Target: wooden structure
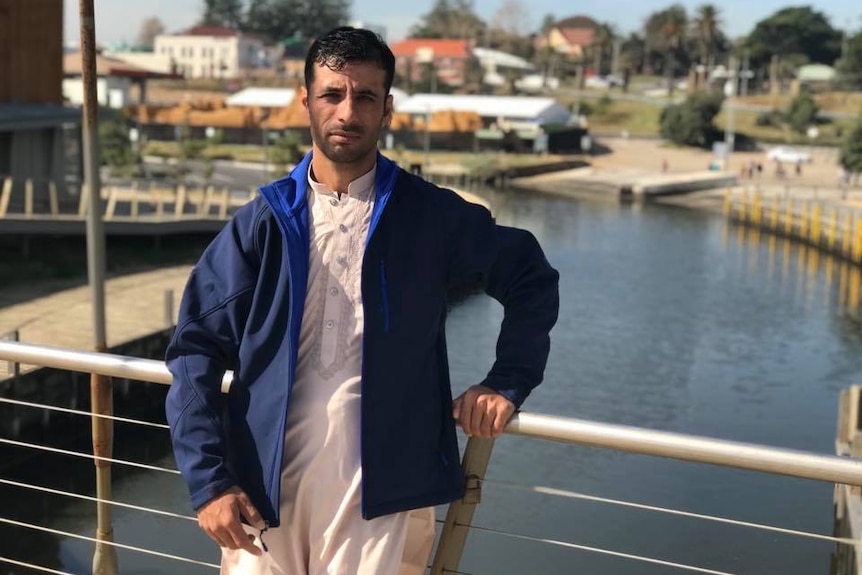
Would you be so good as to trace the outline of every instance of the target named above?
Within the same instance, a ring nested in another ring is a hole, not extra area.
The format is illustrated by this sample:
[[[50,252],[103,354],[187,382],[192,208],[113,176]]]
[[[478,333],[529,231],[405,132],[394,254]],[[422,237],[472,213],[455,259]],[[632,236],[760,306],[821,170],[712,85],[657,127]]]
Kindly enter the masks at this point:
[[[63,35],[63,0],[0,0],[0,88],[0,103],[62,104],[63,51],[61,42]]]

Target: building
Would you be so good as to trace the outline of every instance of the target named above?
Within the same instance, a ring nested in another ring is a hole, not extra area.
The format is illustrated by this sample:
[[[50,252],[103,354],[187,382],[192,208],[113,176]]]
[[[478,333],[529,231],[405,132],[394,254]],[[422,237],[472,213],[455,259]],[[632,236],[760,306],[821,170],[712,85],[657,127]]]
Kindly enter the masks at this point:
[[[116,109],[122,108],[132,103],[130,93],[133,85],[137,85],[138,103],[146,103],[146,81],[150,79],[175,77],[175,75],[150,71],[117,59],[98,54],[96,58],[97,96],[100,106]],[[83,104],[84,87],[82,77],[82,61],[80,52],[67,52],[64,56],[64,66],[63,93],[64,99],[70,104],[78,106]]]
[[[478,60],[484,72],[483,83],[492,86],[503,86],[509,79],[513,80],[535,71],[535,65],[520,57],[504,52],[486,48],[476,47],[472,49],[472,53]]]
[[[27,179],[33,179],[36,194],[43,197],[50,181],[62,192],[68,175],[68,170],[77,171],[80,167],[80,110],[63,107],[62,81],[63,75],[63,0],[0,0],[0,94],[0,176],[12,176],[14,197],[20,197],[19,192]]]
[[[466,112],[475,112],[482,120],[483,128],[530,130],[545,124],[566,124],[571,116],[570,111],[554,99],[545,97],[430,94],[415,94],[395,106],[395,112],[421,117],[443,111]]]
[[[550,48],[555,52],[576,61],[582,61],[586,51],[592,42],[598,23],[590,17],[579,15],[566,18],[555,23],[548,28],[544,34],[538,34],[535,39],[535,46],[538,51]]]
[[[188,78],[239,78],[248,70],[261,67],[268,64],[263,41],[255,36],[244,34],[232,28],[200,25],[175,34],[156,36],[154,44],[154,53],[171,58],[173,71]]]
[[[396,59],[396,74],[405,79],[408,85],[419,82],[427,72],[426,68],[430,66],[433,71],[432,78],[432,88],[437,81],[453,86],[461,86],[465,83],[467,74],[467,63],[472,57],[470,41],[465,39],[425,39],[409,38],[393,44],[390,47]]]

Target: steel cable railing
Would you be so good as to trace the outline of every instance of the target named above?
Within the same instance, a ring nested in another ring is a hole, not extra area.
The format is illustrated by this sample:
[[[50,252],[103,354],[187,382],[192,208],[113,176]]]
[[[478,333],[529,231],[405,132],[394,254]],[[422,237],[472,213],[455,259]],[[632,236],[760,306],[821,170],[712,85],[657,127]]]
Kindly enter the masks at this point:
[[[58,575],[75,575],[73,574],[56,570],[37,565],[0,556],[0,564],[4,563],[29,569],[36,571]]]
[[[112,458],[95,456],[91,453],[85,453],[45,446],[21,441],[0,438],[0,444],[4,444],[19,447],[76,457],[97,461],[102,461],[120,465],[161,472],[179,475],[181,472],[175,469],[166,468]]]
[[[862,462],[844,458],[674,433],[536,414],[519,413],[506,428],[507,433],[537,438],[769,472],[862,486]],[[0,361],[6,360],[157,383],[169,383],[172,378],[162,362],[129,357],[0,341]],[[605,503],[787,534],[824,540],[842,544],[855,544],[853,540],[710,516],[594,496],[549,487],[520,485],[515,483],[484,479],[484,470],[477,478],[476,489],[484,484],[527,490],[543,494]],[[447,525],[510,538],[530,541],[714,575],[733,575],[726,572],[552,539],[535,537],[471,524],[472,520],[451,522],[448,516],[443,531]],[[178,470],[9,439],[0,438],[2,444],[178,475]],[[169,512],[0,479],[2,485],[117,506],[192,521],[196,518]],[[93,417],[90,412],[5,398],[0,402],[26,408],[35,408]],[[0,517],[1,523],[97,542],[99,540]],[[218,568],[216,565],[117,543],[107,543],[116,547]],[[98,417],[119,422],[165,429],[167,425],[127,418],[106,415]],[[457,561],[437,572],[458,573]],[[229,372],[222,381],[222,390],[227,391],[232,380]]]
[[[99,503],[105,503],[110,505],[127,509],[149,513],[166,517],[174,518],[197,522],[197,518],[191,516],[179,514],[149,507],[145,507],[112,500],[106,500],[91,496],[30,484],[7,480],[0,478],[0,484],[27,490],[81,500]]]
[[[40,409],[56,412],[99,418],[116,422],[132,424],[160,429],[169,430],[169,425],[110,415],[97,414],[87,411],[78,410],[51,405],[27,402],[5,398],[0,398],[0,404],[7,404]]]
[[[218,569],[219,565],[176,555],[165,553],[125,544],[102,540],[66,531],[53,529],[29,523],[0,517],[0,523],[47,533],[111,546],[117,549],[132,551],[156,557]]]
[[[485,485],[492,485],[535,493],[607,504],[648,511],[743,527],[807,538],[822,540],[840,544],[854,545],[858,542],[853,539],[837,537],[757,523],[743,521],[717,516],[707,515],[661,507],[596,496],[555,488],[539,486],[533,486],[485,478],[482,482]]]
[[[494,534],[512,539],[536,542],[571,549],[590,552],[657,565],[712,575],[739,575],[735,573],[710,569],[669,561],[631,554],[590,546],[561,541],[545,538],[541,538],[472,525],[468,527],[474,531]]]

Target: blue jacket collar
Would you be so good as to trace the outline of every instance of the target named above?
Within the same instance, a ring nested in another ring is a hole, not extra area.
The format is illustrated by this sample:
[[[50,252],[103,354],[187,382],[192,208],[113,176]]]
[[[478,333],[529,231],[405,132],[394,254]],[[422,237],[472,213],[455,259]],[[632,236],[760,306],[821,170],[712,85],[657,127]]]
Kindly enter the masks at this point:
[[[311,164],[312,152],[308,151],[302,159],[286,176],[264,185],[259,188],[261,194],[271,208],[279,218],[293,219],[304,210],[306,202],[308,172]],[[370,237],[394,188],[398,173],[398,168],[396,164],[378,152],[377,157],[377,168],[375,182],[375,200],[368,237]]]

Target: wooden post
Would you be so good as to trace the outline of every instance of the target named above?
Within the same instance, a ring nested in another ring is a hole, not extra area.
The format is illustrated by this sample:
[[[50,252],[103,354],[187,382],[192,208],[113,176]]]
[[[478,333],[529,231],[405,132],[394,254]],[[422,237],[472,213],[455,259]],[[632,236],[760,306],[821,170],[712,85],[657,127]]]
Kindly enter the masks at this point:
[[[32,218],[34,210],[34,187],[33,180],[29,177],[25,182],[25,190],[24,213],[26,218]]]
[[[431,575],[440,575],[457,572],[460,560],[475,510],[481,498],[481,489],[491,452],[494,444],[494,440],[471,437],[468,441],[464,456],[463,465],[466,481],[466,492],[463,499],[450,503],[431,568]]]
[[[790,199],[785,199],[786,203],[785,218],[784,226],[786,235],[790,236],[792,234],[794,226],[794,220],[793,201]]]
[[[7,176],[4,180],[2,190],[0,193],[0,217],[4,217],[6,214],[10,200],[12,189],[13,181],[11,177]]]
[[[842,244],[841,253],[846,257],[850,257],[851,239],[853,227],[852,222],[851,215],[849,212],[845,214],[841,240]]]
[[[808,233],[808,205],[806,201],[801,201],[800,216],[798,235],[799,239],[805,240]]]
[[[51,214],[55,216],[59,214],[59,203],[56,183],[52,180],[51,180],[48,187],[50,210]]]
[[[828,230],[827,235],[827,240],[828,246],[830,250],[835,251],[836,246],[837,228],[837,221],[838,217],[837,213],[837,209],[833,208],[830,213],[829,220]]]

